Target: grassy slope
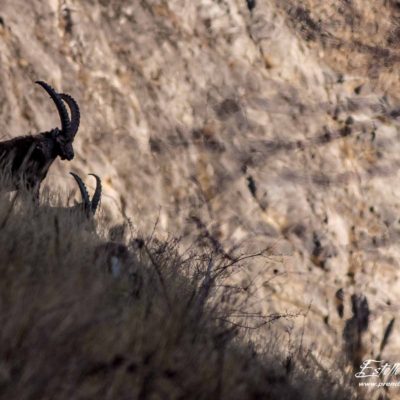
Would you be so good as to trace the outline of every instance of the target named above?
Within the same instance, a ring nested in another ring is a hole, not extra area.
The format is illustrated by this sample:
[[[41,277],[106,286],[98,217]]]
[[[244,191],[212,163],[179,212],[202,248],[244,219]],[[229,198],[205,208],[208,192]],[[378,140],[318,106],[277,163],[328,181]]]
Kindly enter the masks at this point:
[[[36,209],[20,199],[11,204],[5,195],[0,200],[0,397],[10,399],[267,399],[350,399],[351,394],[320,370],[306,367],[300,358],[291,360],[290,366],[273,344],[273,338],[266,339],[264,355],[257,355],[250,344],[245,342],[243,332],[229,321],[240,300],[233,289],[217,289],[219,282],[229,270],[225,261],[210,254],[188,254],[179,257],[173,242],[167,244],[152,240],[131,242],[131,255],[125,266],[130,272],[114,279],[109,272],[105,255],[99,256],[96,248],[102,240],[90,223],[82,223],[81,216],[46,208]],[[224,273],[213,279],[218,269]],[[106,226],[99,226],[103,232],[107,232]]]

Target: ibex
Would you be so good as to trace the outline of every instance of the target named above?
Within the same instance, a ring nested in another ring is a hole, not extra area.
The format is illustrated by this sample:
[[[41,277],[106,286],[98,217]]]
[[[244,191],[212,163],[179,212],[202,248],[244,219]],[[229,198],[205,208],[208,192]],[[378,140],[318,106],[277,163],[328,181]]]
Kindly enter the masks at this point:
[[[103,259],[109,271],[115,277],[120,276],[123,272],[124,267],[128,262],[130,255],[128,247],[120,241],[122,237],[117,238],[112,238],[109,240],[98,245],[95,250],[95,259]],[[91,201],[85,185],[82,180],[77,174],[70,172],[71,175],[75,178],[80,190],[82,201],[81,203],[69,208],[68,210],[80,210],[84,212],[87,218],[93,217],[100,202],[102,189],[100,178],[94,174],[88,174],[96,177],[96,188]],[[123,226],[122,232],[117,236],[123,236],[125,226]]]
[[[80,119],[80,115],[79,108],[75,100],[67,94],[59,94],[49,85],[42,81],[35,82],[40,85],[50,96],[57,108],[61,123],[61,130],[58,128],[32,136],[30,135],[18,137],[6,141],[0,142],[0,159],[3,169],[10,174],[10,181],[6,183],[5,190],[10,191],[19,189],[22,185],[32,193],[35,199],[38,199],[41,182],[44,180],[52,163],[58,156],[63,160],[72,160],[74,156],[74,152],[72,144],[79,127]],[[71,115],[70,119],[64,102],[68,105]]]
[[[81,178],[77,174],[70,172],[76,181],[80,190],[81,198],[82,198],[82,202],[68,209],[73,210],[81,210],[89,218],[94,216],[101,199],[101,194],[102,190],[101,181],[97,175],[93,174],[88,174],[96,178],[96,187],[91,201],[87,189]]]
[[[94,174],[88,174],[95,177],[96,181],[96,187],[92,199],[90,199],[87,189],[81,178],[76,174],[70,171],[70,173],[74,178],[78,185],[81,196],[81,201],[73,206],[58,206],[42,205],[39,207],[35,207],[36,214],[41,215],[50,213],[53,214],[59,218],[66,218],[70,220],[73,217],[72,221],[79,224],[80,222],[84,223],[93,221],[93,218],[100,202],[102,189],[100,178]],[[94,224],[92,224],[93,228]]]
[[[128,247],[122,242],[125,229],[125,225],[120,226],[114,227],[114,235],[109,240],[98,245],[95,250],[95,258],[96,260],[100,259],[104,261],[109,271],[114,277],[122,276],[131,258],[131,254]],[[101,200],[102,191],[101,180],[96,174],[88,174],[96,178],[96,186],[95,191],[91,200],[86,187],[83,181],[77,174],[71,172],[69,173],[73,176],[79,187],[82,201],[72,207],[64,208],[55,208],[63,212],[75,212],[82,213],[89,221],[94,216],[99,204]],[[118,234],[116,234],[115,230],[118,230]],[[123,229],[116,229],[117,227]]]
[[[108,240],[96,246],[95,251],[95,260],[102,260],[113,277],[116,278],[127,275],[134,279],[137,287],[139,277],[133,272],[135,263],[135,259],[134,255],[123,241],[126,228],[126,224],[114,226],[110,231]],[[83,210],[87,218],[93,218],[101,199],[102,189],[100,178],[94,174],[88,174],[96,177],[96,188],[91,201],[85,185],[79,176],[71,172],[79,187],[81,195],[82,202],[69,209]],[[137,239],[132,242],[138,250],[141,246],[141,240]]]

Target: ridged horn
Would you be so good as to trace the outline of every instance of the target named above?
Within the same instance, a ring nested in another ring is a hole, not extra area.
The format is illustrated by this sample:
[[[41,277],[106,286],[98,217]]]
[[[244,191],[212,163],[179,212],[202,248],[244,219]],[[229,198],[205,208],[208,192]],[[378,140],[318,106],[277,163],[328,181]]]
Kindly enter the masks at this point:
[[[95,214],[97,208],[101,200],[102,189],[101,180],[96,174],[88,174],[96,178],[96,188],[93,197],[92,196],[91,209],[92,213]]]
[[[60,117],[62,133],[68,135],[70,134],[71,125],[67,109],[66,109],[65,105],[60,96],[50,85],[43,81],[34,82],[41,86],[49,95],[55,104],[57,108]]]
[[[70,125],[71,123],[70,130],[70,136],[73,138],[76,134],[78,130],[80,123],[80,112],[79,107],[77,103],[72,96],[71,96],[67,94],[61,93],[60,96],[68,105],[71,114]]]
[[[85,210],[89,210],[91,209],[91,205],[88,192],[86,187],[81,178],[76,174],[72,172],[69,173],[74,177],[74,178],[77,183],[80,190],[81,195],[84,205]]]

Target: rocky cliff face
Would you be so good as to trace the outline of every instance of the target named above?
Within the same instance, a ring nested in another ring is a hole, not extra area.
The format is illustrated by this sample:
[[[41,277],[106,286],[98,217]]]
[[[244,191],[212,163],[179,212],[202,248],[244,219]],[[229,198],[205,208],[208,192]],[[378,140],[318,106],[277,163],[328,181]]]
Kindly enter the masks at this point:
[[[318,348],[327,344],[341,345],[344,322],[336,313],[335,292],[344,288],[345,319],[351,317],[350,294],[361,293],[367,297],[371,313],[364,354],[376,354],[384,329],[400,305],[398,273],[400,223],[398,178],[399,101],[398,97],[399,33],[396,22],[400,13],[398,1],[371,0],[367,8],[363,1],[261,0],[252,3],[244,0],[148,0],[138,1],[110,0],[46,0],[42,1],[2,0],[0,15],[0,131],[4,137],[45,130],[59,123],[53,106],[33,82],[41,78],[59,90],[72,94],[81,105],[82,119],[75,146],[76,158],[70,163],[58,161],[48,175],[47,184],[70,192],[75,185],[67,172],[72,169],[83,176],[93,171],[102,177],[104,187],[103,212],[116,220],[128,215],[137,229],[149,232],[158,219],[158,231],[185,237],[189,240],[201,235],[228,254],[238,245],[249,251],[269,247],[269,259],[255,262],[251,270],[239,277],[244,286],[248,280],[258,287],[259,305],[264,312],[291,310],[306,313],[306,335]],[[386,351],[400,360],[399,344],[392,338]],[[302,318],[290,322],[293,327],[303,326]]]

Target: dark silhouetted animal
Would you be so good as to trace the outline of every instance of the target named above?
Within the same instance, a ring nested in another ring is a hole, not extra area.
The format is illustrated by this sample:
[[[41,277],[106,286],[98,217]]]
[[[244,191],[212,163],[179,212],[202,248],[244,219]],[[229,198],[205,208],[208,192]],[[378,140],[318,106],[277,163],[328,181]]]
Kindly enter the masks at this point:
[[[74,209],[81,210],[85,213],[88,218],[94,216],[100,202],[101,198],[102,188],[101,183],[101,179],[97,175],[93,174],[88,174],[96,178],[96,187],[91,201],[87,189],[81,178],[77,174],[70,172],[76,181],[80,190],[81,198],[82,198],[82,202],[70,208],[71,210]]]
[[[102,187],[100,178],[94,174],[88,174],[95,177],[96,181],[96,189],[91,200],[87,190],[87,189],[81,178],[77,174],[70,172],[70,173],[74,178],[78,185],[81,196],[81,201],[73,206],[57,206],[41,205],[40,207],[36,207],[37,213],[49,213],[47,212],[55,213],[56,216],[63,218],[67,217],[69,220],[74,213],[77,218],[72,220],[77,223],[82,222],[90,222],[93,218],[100,203]],[[94,225],[90,225],[93,229],[94,229]]]
[[[0,158],[2,169],[8,179],[5,179],[5,188],[7,191],[18,190],[22,186],[31,191],[35,199],[38,199],[41,182],[45,179],[49,169],[54,160],[59,157],[63,160],[72,160],[74,156],[74,152],[72,144],[79,127],[80,119],[80,115],[79,108],[75,100],[67,94],[59,94],[49,85],[42,81],[35,82],[40,85],[50,96],[57,108],[61,123],[61,129],[57,128],[35,135],[30,135],[18,137],[6,141],[0,142]],[[71,120],[70,118],[64,102],[68,105],[71,115]]]

